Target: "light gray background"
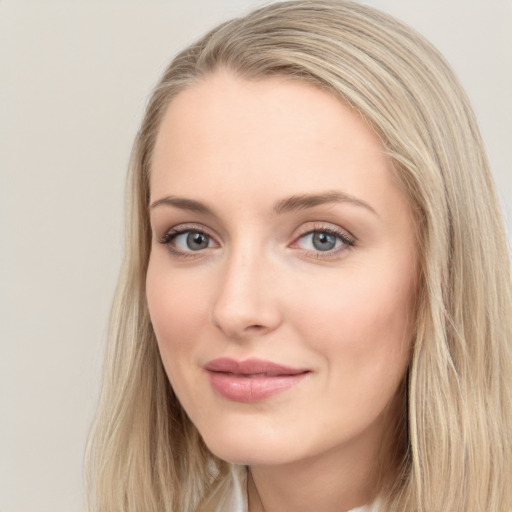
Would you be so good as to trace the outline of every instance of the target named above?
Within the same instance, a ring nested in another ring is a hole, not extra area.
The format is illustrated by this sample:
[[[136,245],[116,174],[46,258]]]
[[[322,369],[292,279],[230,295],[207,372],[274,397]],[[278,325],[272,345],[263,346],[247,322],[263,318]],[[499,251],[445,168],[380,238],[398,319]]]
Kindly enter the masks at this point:
[[[108,310],[121,257],[124,181],[129,152],[148,93],[172,55],[216,23],[262,3],[254,0],[122,1],[113,2],[0,0],[0,370],[0,512],[73,512],[83,510],[82,467],[83,450],[97,395]],[[509,219],[512,205],[511,149],[512,145],[512,0],[370,0],[366,2],[403,19],[431,39],[454,66],[474,103]]]

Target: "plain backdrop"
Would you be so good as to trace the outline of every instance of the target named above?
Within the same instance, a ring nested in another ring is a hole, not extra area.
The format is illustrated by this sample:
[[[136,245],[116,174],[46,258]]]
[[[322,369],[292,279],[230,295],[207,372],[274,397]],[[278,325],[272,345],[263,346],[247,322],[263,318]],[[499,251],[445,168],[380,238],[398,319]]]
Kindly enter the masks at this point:
[[[82,462],[84,447],[98,392],[108,311],[121,258],[125,174],[131,145],[150,90],[172,55],[216,23],[262,3],[254,0],[51,1],[0,0],[0,449],[0,512],[83,512]],[[512,205],[511,143],[512,139],[512,0],[370,0],[366,2],[397,16],[419,30],[438,46],[454,67],[472,99],[482,129],[508,219]]]

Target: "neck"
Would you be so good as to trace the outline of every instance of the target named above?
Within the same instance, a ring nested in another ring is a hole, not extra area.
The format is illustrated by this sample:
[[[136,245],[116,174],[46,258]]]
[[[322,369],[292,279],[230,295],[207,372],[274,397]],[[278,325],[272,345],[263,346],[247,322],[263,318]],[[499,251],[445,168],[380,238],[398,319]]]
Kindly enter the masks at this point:
[[[294,512],[305,512],[313,510],[322,510],[322,512],[347,511],[353,508],[364,505],[373,501],[374,480],[366,465],[360,461],[351,463],[349,467],[337,460],[338,464],[335,468],[333,462],[319,457],[298,463],[279,466],[254,466],[249,469],[248,482],[249,512],[275,512],[285,510],[294,510]]]
[[[400,451],[397,447],[397,436],[396,425],[383,421],[388,424],[388,428],[383,428],[377,424],[349,443],[310,458],[281,465],[254,465],[249,468],[248,485],[249,512],[280,512],[284,510],[292,510],[296,512],[309,512],[313,510],[322,510],[322,512],[343,512],[372,503],[382,487],[391,483],[395,480],[400,461]]]

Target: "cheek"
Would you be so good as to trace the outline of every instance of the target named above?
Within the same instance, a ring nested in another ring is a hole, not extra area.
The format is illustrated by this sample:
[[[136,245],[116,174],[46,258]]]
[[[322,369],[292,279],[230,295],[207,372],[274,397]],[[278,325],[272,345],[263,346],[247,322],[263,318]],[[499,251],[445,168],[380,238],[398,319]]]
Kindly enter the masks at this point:
[[[328,286],[315,287],[303,302],[295,305],[295,316],[305,339],[315,343],[314,349],[318,350],[335,371],[349,375],[361,382],[380,378],[384,379],[394,375],[393,382],[399,380],[408,363],[412,336],[414,327],[414,287],[412,282],[388,278],[379,278],[379,271],[374,274],[353,272],[342,280],[343,286]]]
[[[204,283],[185,273],[169,269],[165,262],[164,258],[154,258],[149,264],[146,281],[146,292],[150,317],[156,337],[162,362],[171,385],[186,410],[193,410],[193,404],[199,402],[201,397],[196,395],[195,386],[191,383],[197,375],[189,370],[197,367],[197,351],[199,347],[198,340],[203,338],[202,331],[204,324],[204,319],[208,317],[208,309]]]
[[[303,338],[309,340],[310,347],[323,358],[323,367],[327,369],[322,379],[318,415],[327,414],[325,438],[339,439],[340,432],[345,436],[355,435],[374,423],[392,402],[409,364],[413,329],[412,298],[412,289],[393,286],[389,281],[381,283],[359,276],[355,287],[346,279],[346,288],[327,294],[314,294],[308,298],[308,305],[296,316],[301,318]]]
[[[176,359],[167,357],[169,353],[182,354],[193,346],[192,342],[198,339],[200,330],[208,313],[208,302],[205,296],[206,288],[203,281],[176,271],[170,270],[156,258],[151,260],[148,269],[146,283],[146,292],[151,320],[165,364]]]

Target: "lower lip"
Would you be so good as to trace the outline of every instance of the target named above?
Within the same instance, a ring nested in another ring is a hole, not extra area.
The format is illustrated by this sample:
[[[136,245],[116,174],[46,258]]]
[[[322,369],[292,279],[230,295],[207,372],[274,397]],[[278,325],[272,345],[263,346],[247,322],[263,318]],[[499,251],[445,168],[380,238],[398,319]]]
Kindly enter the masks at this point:
[[[257,377],[243,376],[227,373],[208,371],[212,388],[218,393],[225,398],[233,401],[250,403],[260,401],[271,397],[292,388],[305,378],[308,372],[291,375],[267,376]]]

